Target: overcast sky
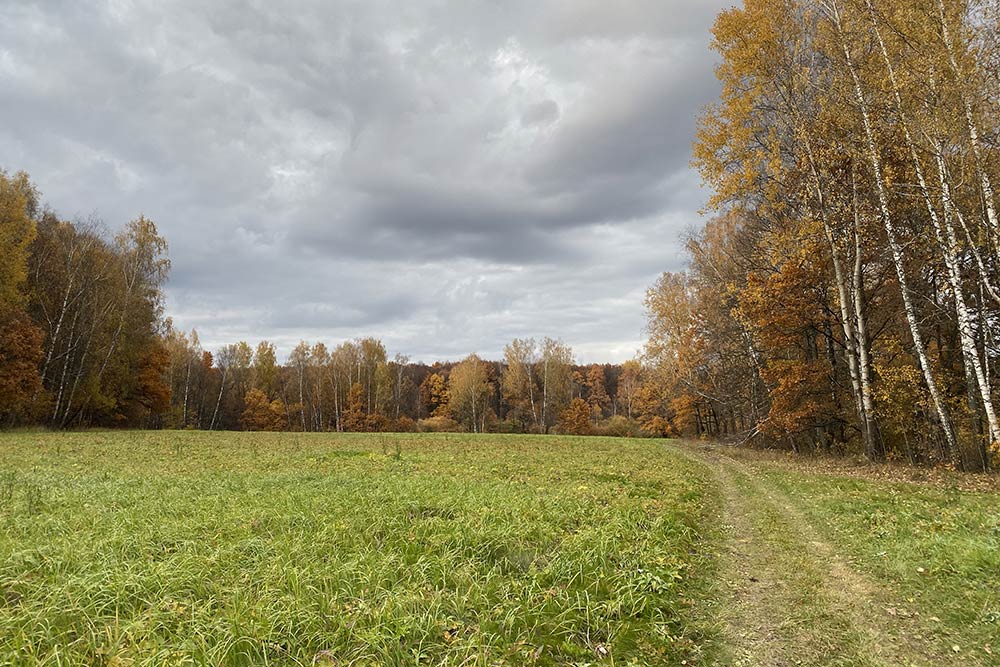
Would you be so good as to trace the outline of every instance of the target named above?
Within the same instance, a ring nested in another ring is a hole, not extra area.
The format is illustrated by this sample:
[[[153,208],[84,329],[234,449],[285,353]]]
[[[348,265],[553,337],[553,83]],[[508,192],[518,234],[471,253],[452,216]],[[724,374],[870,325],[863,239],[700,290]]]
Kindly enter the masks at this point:
[[[643,293],[660,272],[681,267],[680,233],[701,223],[697,212],[706,195],[688,164],[697,113],[717,95],[708,30],[715,15],[732,0],[512,0],[279,2],[8,0],[0,2],[0,168],[28,170],[48,203],[66,218],[102,218],[112,230],[143,212],[169,241],[172,266],[166,310],[180,329],[196,327],[207,349],[238,340],[272,339],[286,354],[299,339],[332,343],[369,334],[383,339],[390,350],[421,360],[456,359],[473,352],[494,359],[512,337],[559,337],[572,346],[579,362],[621,361],[631,357],[643,341]]]

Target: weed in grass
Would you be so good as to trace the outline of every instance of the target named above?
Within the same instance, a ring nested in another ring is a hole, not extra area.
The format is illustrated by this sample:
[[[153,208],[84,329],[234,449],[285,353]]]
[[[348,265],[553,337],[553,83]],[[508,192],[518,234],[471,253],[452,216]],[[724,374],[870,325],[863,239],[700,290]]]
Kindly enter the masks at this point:
[[[24,486],[25,496],[25,507],[27,516],[32,517],[41,514],[44,508],[44,490],[42,486],[33,482],[29,482]]]
[[[9,507],[13,499],[17,475],[15,471],[4,471],[0,473],[0,506]]]
[[[379,442],[381,447],[382,455],[388,458],[398,461],[402,459],[402,443],[400,437],[392,437],[385,435],[381,435],[379,438]]]

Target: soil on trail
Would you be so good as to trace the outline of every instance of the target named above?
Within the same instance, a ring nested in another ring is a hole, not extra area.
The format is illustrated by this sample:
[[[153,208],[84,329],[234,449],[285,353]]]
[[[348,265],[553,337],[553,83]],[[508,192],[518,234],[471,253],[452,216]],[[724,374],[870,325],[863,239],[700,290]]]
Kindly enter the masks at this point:
[[[714,472],[724,501],[717,519],[724,533],[724,548],[720,556],[721,596],[719,607],[723,623],[724,665],[769,667],[827,665],[884,667],[964,664],[959,656],[946,653],[929,641],[920,619],[897,612],[903,606],[890,592],[854,568],[788,498],[754,470],[754,464],[728,456],[723,447],[692,443],[675,446],[678,453],[703,463]]]

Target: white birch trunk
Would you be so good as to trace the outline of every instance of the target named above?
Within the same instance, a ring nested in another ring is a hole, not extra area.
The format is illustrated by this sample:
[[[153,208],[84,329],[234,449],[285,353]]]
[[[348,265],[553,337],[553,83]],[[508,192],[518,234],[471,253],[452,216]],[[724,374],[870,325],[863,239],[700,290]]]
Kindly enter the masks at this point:
[[[835,0],[829,3],[831,17],[837,30],[847,68],[853,83],[854,93],[861,117],[866,139],[868,156],[873,172],[880,211],[900,289],[905,314],[921,370],[944,434],[951,462],[958,467],[961,463],[956,437],[948,408],[938,387],[927,354],[908,283],[903,252],[889,205],[888,193],[885,186],[881,158],[879,154],[866,98],[843,32],[839,8]]]
[[[227,375],[228,367],[224,367],[223,370],[220,384],[220,388],[209,429],[210,431],[215,429],[214,428],[225,387]]]
[[[873,30],[877,38],[892,89],[900,124],[927,211],[933,226],[941,255],[946,267],[958,321],[958,330],[965,363],[970,366],[977,382],[983,407],[987,416],[990,443],[1000,443],[1000,430],[987,382],[975,342],[971,318],[965,301],[958,255],[958,241],[951,220],[952,205],[941,145],[937,143],[935,150],[944,214],[940,219],[933,203],[916,145],[911,133],[901,96],[896,73],[880,30],[871,0],[866,0]]]
[[[971,314],[968,309],[962,289],[958,255],[958,247],[956,235],[950,221],[954,209],[951,199],[949,183],[946,176],[944,161],[939,144],[936,148],[936,158],[941,185],[941,194],[944,212],[941,222],[944,234],[942,239],[942,230],[936,228],[936,232],[943,247],[949,278],[953,283],[952,288],[958,319],[958,328],[964,356],[971,365],[971,370],[975,377],[980,393],[983,408],[986,415],[989,428],[990,450],[995,452],[1000,451],[1000,428],[991,395],[989,382],[975,340]]]
[[[864,401],[859,365],[858,348],[853,320],[858,310],[851,308],[852,299],[848,294],[846,277],[842,265],[839,247],[832,228],[827,218],[825,210],[825,198],[820,177],[815,162],[810,142],[806,137],[805,144],[817,200],[818,216],[822,224],[826,238],[830,248],[837,292],[849,374],[856,408],[861,427],[866,456],[874,461],[877,457],[871,425],[871,418]]]

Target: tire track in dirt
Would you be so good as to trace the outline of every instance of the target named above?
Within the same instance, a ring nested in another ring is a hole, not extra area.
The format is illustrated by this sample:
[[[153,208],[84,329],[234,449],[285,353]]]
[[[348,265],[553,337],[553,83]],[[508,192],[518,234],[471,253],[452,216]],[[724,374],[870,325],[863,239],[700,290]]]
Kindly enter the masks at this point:
[[[719,609],[729,652],[727,664],[735,666],[838,665],[910,667],[955,664],[956,656],[934,651],[917,619],[889,613],[904,605],[893,604],[891,593],[852,567],[816,529],[791,499],[761,478],[751,466],[727,456],[720,447],[693,443],[671,446],[676,451],[709,467],[714,472],[723,501],[719,520],[727,541],[719,561],[725,599]]]

